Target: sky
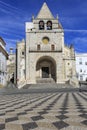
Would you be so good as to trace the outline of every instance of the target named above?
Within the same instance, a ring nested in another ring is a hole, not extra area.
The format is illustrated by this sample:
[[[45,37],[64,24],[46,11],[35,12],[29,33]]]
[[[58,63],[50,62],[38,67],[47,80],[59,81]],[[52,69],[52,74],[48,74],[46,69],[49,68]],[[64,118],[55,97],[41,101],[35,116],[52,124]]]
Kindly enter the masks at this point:
[[[46,2],[51,11],[55,18],[58,13],[60,23],[62,24],[64,31],[64,40],[65,44],[69,46],[71,44],[73,44],[75,49],[75,52],[80,53],[87,53],[87,0],[0,0],[0,35],[4,40],[6,43],[6,49],[9,53],[9,48],[11,47],[16,48],[16,44],[19,40],[20,41],[26,37],[25,34],[25,22],[30,22],[31,20],[32,15],[34,15],[36,17],[43,3]]]

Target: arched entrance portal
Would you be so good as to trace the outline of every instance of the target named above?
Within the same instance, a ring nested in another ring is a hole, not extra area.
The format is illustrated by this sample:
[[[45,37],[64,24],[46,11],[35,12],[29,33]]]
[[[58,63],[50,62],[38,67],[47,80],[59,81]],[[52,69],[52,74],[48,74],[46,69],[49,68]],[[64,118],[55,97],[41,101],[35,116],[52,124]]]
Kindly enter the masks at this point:
[[[39,81],[37,80],[42,81],[47,81],[45,80],[50,81],[55,81],[56,83],[56,63],[54,59],[50,57],[46,56],[45,57],[41,57],[37,62],[36,67],[36,81]]]

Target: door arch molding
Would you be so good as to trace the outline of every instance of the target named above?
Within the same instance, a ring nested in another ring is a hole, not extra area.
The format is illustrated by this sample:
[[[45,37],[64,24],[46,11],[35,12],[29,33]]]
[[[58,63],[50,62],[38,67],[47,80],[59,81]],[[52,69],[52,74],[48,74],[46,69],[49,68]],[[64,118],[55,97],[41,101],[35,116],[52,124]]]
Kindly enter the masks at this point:
[[[36,63],[36,78],[52,78],[56,83],[56,62],[52,57],[48,56],[43,56],[39,58]]]

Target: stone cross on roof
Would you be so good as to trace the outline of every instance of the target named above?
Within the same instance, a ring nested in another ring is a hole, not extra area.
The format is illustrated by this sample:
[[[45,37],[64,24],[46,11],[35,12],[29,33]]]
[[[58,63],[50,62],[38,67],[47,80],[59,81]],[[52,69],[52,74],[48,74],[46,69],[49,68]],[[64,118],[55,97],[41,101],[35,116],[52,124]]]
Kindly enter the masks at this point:
[[[41,8],[41,9],[38,14],[37,17],[37,19],[54,19],[54,18],[51,12],[46,3],[44,3]]]

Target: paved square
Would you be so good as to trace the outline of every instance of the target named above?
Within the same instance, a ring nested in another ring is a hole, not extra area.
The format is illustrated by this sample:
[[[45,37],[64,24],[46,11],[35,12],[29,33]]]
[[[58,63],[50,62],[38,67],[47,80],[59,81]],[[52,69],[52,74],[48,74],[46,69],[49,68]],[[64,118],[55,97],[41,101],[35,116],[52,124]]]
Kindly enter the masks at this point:
[[[39,93],[31,92],[27,92],[27,88],[26,90],[26,93],[20,93],[14,94],[16,93],[11,94],[10,92],[7,94],[0,94],[0,130],[87,130],[87,94],[86,92],[72,91],[68,92],[70,91],[63,92],[65,91],[55,92],[37,92]]]

